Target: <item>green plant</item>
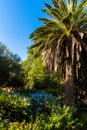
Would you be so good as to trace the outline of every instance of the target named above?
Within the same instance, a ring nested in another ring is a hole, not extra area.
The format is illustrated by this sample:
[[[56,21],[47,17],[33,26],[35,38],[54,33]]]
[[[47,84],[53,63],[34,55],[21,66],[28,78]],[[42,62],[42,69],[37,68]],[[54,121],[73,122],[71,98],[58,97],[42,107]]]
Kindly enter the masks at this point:
[[[63,105],[63,103],[61,107],[61,100],[60,100],[55,96],[54,96],[50,93],[48,93],[44,91],[28,91],[28,92],[20,90],[15,90],[14,92],[8,93],[0,91],[0,128],[3,130],[14,130],[12,129],[19,130],[41,130],[82,130],[84,127],[84,130],[85,130],[86,126],[86,122],[84,118],[86,114],[82,114],[79,118],[78,116],[78,112],[75,108],[71,108]]]

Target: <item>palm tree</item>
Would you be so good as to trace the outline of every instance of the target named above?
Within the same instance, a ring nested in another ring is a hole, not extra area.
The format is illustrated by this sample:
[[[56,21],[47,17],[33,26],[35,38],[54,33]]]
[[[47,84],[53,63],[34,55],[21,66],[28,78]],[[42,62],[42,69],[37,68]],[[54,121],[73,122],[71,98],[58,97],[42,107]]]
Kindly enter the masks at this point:
[[[38,46],[43,55],[43,59],[48,67],[52,73],[53,77],[56,74],[58,66],[59,63],[61,62],[65,69],[65,104],[69,106],[73,106],[75,105],[74,94],[74,82],[75,76],[78,80],[78,72],[81,67],[83,59],[82,56],[83,51],[86,52],[87,52],[87,43],[85,43],[86,40],[84,39],[87,39],[87,0],[82,0],[80,3],[79,0],[50,0],[52,1],[51,5],[45,3],[45,6],[46,8],[42,10],[50,17],[46,18],[39,18],[43,23],[43,25],[35,30],[30,36],[30,40],[31,38],[34,42],[34,43],[31,47],[31,48],[36,47]]]

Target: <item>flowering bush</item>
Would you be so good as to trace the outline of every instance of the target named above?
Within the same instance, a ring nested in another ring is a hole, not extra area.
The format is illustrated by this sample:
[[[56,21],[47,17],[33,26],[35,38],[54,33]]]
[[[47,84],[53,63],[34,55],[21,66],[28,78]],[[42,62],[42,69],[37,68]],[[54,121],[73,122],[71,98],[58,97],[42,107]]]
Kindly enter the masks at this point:
[[[31,103],[32,107],[33,105],[33,110],[37,111],[37,113],[40,112],[44,113],[42,112],[47,112],[51,110],[52,105],[56,105],[55,106],[59,104],[60,102],[60,101],[57,97],[52,95],[53,94],[49,94],[43,91],[39,92],[33,93],[30,95]]]

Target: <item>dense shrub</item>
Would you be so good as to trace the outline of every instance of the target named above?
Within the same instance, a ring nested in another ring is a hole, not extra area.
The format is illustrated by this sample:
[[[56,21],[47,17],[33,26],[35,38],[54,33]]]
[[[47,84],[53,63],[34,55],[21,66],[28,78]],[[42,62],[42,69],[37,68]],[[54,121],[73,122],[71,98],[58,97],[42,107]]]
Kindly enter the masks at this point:
[[[10,93],[0,92],[0,129],[17,130],[56,130],[79,130],[84,127],[82,126],[85,125],[86,127],[86,122],[84,125],[83,121],[79,121],[76,115],[76,110],[75,108],[71,108],[61,105],[60,106],[61,102],[56,96],[54,96],[51,94],[44,91],[33,92],[27,92],[27,93],[19,91],[14,91]]]

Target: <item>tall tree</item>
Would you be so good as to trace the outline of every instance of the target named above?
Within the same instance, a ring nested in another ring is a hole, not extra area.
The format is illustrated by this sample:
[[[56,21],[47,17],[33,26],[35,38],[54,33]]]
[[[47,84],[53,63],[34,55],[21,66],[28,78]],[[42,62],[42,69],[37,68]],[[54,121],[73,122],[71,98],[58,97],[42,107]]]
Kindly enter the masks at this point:
[[[61,62],[63,65],[65,69],[65,104],[69,106],[73,106],[75,105],[74,92],[74,79],[77,78],[78,80],[78,72],[82,66],[83,59],[82,56],[83,53],[87,54],[87,42],[85,42],[87,38],[87,0],[81,0],[79,3],[79,0],[51,0],[52,2],[52,4],[50,5],[46,3],[45,4],[46,8],[42,10],[50,17],[46,18],[39,18],[43,23],[43,25],[35,30],[30,36],[30,40],[31,38],[34,42],[34,44],[30,47],[32,48],[38,46],[42,53],[43,57],[43,59],[48,67],[51,70],[53,77],[57,71],[58,65]]]

